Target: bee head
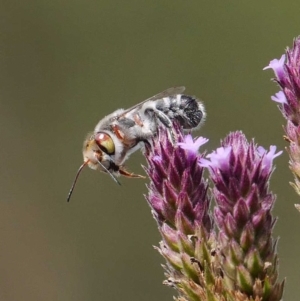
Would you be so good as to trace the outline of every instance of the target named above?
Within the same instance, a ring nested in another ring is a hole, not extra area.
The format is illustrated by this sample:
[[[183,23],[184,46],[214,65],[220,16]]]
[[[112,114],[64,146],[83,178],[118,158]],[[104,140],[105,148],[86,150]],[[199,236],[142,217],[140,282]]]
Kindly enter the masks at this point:
[[[111,156],[115,154],[115,147],[114,143],[112,139],[108,134],[103,132],[98,133],[89,135],[87,139],[84,141],[83,148],[83,154],[84,162],[88,162],[88,166],[93,169],[99,169],[102,171],[106,171],[110,166],[112,160]]]
[[[115,152],[115,146],[113,141],[111,137],[107,133],[103,132],[99,132],[95,134],[89,134],[88,138],[84,141],[83,148],[83,154],[84,162],[79,168],[70,190],[67,199],[68,203],[69,202],[75,186],[80,173],[86,165],[95,170],[99,169],[100,171],[107,172],[116,183],[120,185],[120,183],[113,174],[110,170],[112,166],[116,167],[111,157]]]

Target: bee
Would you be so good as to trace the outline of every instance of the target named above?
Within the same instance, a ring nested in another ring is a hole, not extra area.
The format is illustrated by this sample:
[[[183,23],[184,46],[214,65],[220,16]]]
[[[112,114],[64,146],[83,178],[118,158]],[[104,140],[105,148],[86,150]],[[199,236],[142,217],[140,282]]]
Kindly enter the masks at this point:
[[[156,136],[159,126],[167,128],[173,138],[172,130],[173,120],[177,120],[184,130],[190,130],[198,128],[203,122],[206,115],[204,107],[200,101],[194,97],[182,94],[186,87],[172,87],[128,109],[119,109],[100,120],[96,126],[93,132],[88,135],[83,144],[83,162],[78,171],[68,196],[67,201],[69,201],[81,170],[87,165],[92,169],[101,171],[109,174],[116,183],[120,184],[116,177],[120,175],[132,178],[144,178],[143,176],[126,171],[124,167],[124,163],[132,153],[141,148],[146,144],[151,144],[151,140]]]

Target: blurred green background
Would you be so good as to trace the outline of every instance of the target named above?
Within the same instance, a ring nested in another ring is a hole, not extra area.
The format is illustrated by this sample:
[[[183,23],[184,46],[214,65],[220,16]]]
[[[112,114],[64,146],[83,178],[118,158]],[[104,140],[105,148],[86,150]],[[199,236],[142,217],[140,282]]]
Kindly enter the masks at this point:
[[[218,1],[172,0],[150,1],[52,0],[2,1],[0,3],[0,155],[1,161],[0,188],[0,301],[29,301],[161,300],[172,300],[175,291],[162,285],[163,278],[162,259],[152,247],[160,241],[157,228],[143,195],[146,191],[144,180],[121,179],[122,187],[118,187],[108,176],[87,169],[83,171],[70,203],[66,203],[66,196],[82,159],[81,151],[83,138],[102,117],[120,107],[128,107],[167,88],[178,85],[186,85],[188,94],[196,95],[204,101],[208,112],[207,122],[198,134],[211,138],[206,149],[211,150],[217,147],[220,139],[230,131],[240,129],[264,147],[275,144],[282,150],[286,145],[282,138],[284,121],[276,106],[269,97],[279,90],[270,80],[274,73],[261,70],[271,59],[280,57],[287,45],[292,46],[292,38],[300,34],[299,5],[298,1]],[[286,153],[275,160],[277,167],[272,179],[271,188],[279,196],[273,213],[279,217],[274,234],[279,237],[280,279],[287,277],[285,300],[297,300],[299,287],[300,217],[292,205],[300,201],[287,182],[293,180],[288,167],[288,157]],[[142,155],[137,153],[126,163],[130,170],[142,173],[141,163],[145,163]]]

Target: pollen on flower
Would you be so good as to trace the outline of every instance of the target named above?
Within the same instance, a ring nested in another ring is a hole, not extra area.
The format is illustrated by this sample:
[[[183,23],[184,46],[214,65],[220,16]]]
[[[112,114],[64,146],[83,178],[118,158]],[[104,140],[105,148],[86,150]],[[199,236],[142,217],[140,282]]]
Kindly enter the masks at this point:
[[[157,155],[156,155],[152,157],[152,160],[160,163],[161,161],[162,163],[162,159],[161,156]]]
[[[189,134],[184,137],[184,141],[182,142],[178,142],[177,145],[181,147],[183,149],[187,150],[192,153],[197,154],[198,150],[203,144],[207,143],[209,139],[202,137],[197,138],[193,139],[193,137]]]

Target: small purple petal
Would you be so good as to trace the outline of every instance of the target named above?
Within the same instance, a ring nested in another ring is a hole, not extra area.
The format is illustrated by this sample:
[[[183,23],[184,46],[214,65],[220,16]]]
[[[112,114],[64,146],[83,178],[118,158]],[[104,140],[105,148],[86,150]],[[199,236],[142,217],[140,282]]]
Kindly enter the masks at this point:
[[[264,147],[260,146],[258,148],[257,146],[257,151],[260,156],[262,157],[267,151]]]
[[[275,154],[276,150],[277,147],[273,145],[270,146],[270,151],[267,155],[269,156],[272,155],[272,159],[273,159],[279,156],[284,152],[282,151],[278,151],[280,152],[276,153]]]
[[[263,157],[262,164],[262,168],[265,170],[270,170],[271,167],[274,159],[283,153],[283,151],[280,151],[276,153],[276,149],[277,147],[271,144],[269,152],[262,147],[261,146],[257,148],[257,150],[260,156]]]
[[[204,159],[200,159],[199,162],[200,166],[206,167],[217,168],[221,169],[222,170],[228,170],[229,168],[229,156],[232,149],[231,146],[225,146],[227,147],[223,147],[217,148],[217,150],[207,155],[207,158],[211,159],[209,160],[211,161]]]
[[[203,158],[200,158],[198,162],[199,164],[199,166],[209,168],[207,167],[211,167],[211,161]]]
[[[283,104],[287,104],[287,100],[285,95],[283,91],[279,91],[279,92],[274,95],[276,96],[271,96],[271,99],[276,102]]]
[[[264,70],[272,68],[274,72],[276,76],[279,81],[283,79],[285,74],[284,66],[285,58],[285,54],[283,54],[279,60],[277,59],[273,59],[275,60],[270,61],[269,65],[264,68],[262,69]]]
[[[178,142],[177,145],[184,149],[196,154],[197,153],[199,148],[204,144],[208,142],[208,139],[203,137],[200,137],[194,140],[190,134],[189,134],[184,137],[184,142]]]
[[[277,148],[275,145],[271,145],[270,148],[269,152],[261,146],[260,146],[257,148],[258,152],[261,156],[265,154],[266,154],[266,157],[270,160],[272,160],[277,157],[283,153],[283,151],[278,151],[280,152],[275,153]]]
[[[282,68],[284,64],[285,59],[285,55],[284,53],[278,61],[278,59],[274,59],[270,61],[269,65],[263,68],[263,70],[269,69],[272,68],[275,72],[275,69],[280,68]]]

